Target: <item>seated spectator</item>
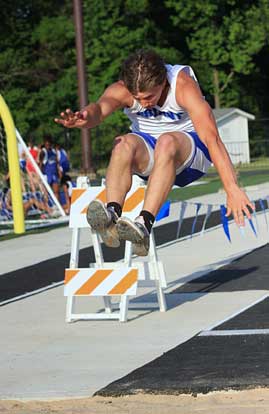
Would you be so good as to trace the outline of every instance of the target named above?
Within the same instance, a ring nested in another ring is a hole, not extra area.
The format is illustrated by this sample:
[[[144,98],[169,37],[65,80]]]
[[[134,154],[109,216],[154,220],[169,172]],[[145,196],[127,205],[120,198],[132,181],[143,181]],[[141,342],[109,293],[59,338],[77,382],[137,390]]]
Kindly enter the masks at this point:
[[[42,199],[38,199],[31,193],[23,193],[23,204],[24,214],[26,218],[28,211],[32,209],[37,209],[41,214],[41,218],[47,218],[50,216],[54,216],[55,214],[53,209],[49,207],[47,203],[45,203]],[[6,188],[4,197],[2,199],[2,209],[4,205],[7,216],[12,217],[12,205],[11,190],[8,188]],[[48,213],[45,217],[44,213]]]
[[[4,187],[1,193],[0,210],[0,215],[6,218],[7,219],[12,219],[12,209],[10,209],[10,205],[8,201],[8,194],[10,191],[10,190],[9,186],[5,187]]]
[[[64,196],[64,200],[62,205],[65,212],[65,213],[69,215],[70,211],[71,203],[71,197],[73,188],[73,184],[70,176],[66,174],[61,179],[61,185],[63,189]]]

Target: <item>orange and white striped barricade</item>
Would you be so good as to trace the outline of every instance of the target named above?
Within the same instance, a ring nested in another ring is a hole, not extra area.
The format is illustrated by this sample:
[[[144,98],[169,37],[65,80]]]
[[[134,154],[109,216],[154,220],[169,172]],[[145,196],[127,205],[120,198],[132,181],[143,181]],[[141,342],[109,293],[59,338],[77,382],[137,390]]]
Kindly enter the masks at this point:
[[[68,297],[79,296],[119,296],[123,297],[127,296],[135,296],[137,291],[138,272],[138,268],[123,266],[117,269],[100,268],[102,269],[90,268],[66,269],[65,272],[65,280],[64,295]],[[120,313],[110,312],[105,314],[101,313],[85,314],[77,313],[72,317],[71,313],[71,320],[78,319],[82,320],[97,319],[118,319],[125,322],[124,313],[124,309],[120,306]]]
[[[132,246],[130,242],[126,242],[124,262],[104,262],[100,239],[97,233],[91,229],[93,247],[95,255],[95,263],[91,263],[88,271],[106,270],[112,271],[113,268],[117,275],[121,274],[124,280],[124,272],[128,269],[133,269],[137,271],[138,283],[134,286],[143,287],[156,287],[160,311],[166,311],[166,302],[163,290],[167,285],[163,266],[162,262],[158,261],[153,232],[150,237],[150,245],[149,258],[148,262],[136,262],[132,266]],[[86,213],[89,202],[96,198],[106,203],[106,193],[104,185],[97,187],[91,187],[87,177],[78,177],[77,188],[73,189],[71,202],[70,219],[69,227],[73,228],[70,261],[70,270],[79,271],[78,263],[80,230],[84,228],[90,229],[86,219]],[[105,312],[90,314],[74,314],[74,298],[83,295],[67,288],[68,280],[68,276],[65,283],[65,294],[67,297],[66,320],[69,322],[79,319],[118,319],[123,322],[127,321],[127,316],[129,301],[130,291],[115,295],[120,297],[120,301],[119,312],[112,312],[116,304],[112,304],[110,299],[113,294],[108,292],[104,289],[102,295],[100,289],[92,291],[91,295],[86,293],[87,296],[102,296],[104,301]],[[140,179],[134,178],[132,187],[128,193],[123,208],[123,215],[133,219],[138,215],[142,208],[145,192],[145,186]],[[86,274],[91,280],[91,273],[85,273],[82,274],[87,278]],[[112,280],[115,275],[113,271],[108,279]],[[101,284],[102,288],[107,284]],[[76,282],[72,281],[72,285]]]

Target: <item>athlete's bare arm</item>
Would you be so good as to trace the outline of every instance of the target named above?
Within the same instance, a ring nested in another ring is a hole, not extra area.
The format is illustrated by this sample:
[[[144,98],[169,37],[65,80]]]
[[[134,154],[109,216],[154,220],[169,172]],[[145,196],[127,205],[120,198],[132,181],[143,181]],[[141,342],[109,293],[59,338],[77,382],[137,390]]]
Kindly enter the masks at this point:
[[[198,84],[188,75],[185,72],[181,71],[178,77],[177,82],[176,97],[178,104],[186,109],[192,120],[195,129],[201,139],[206,145],[209,151],[212,160],[220,176],[227,195],[227,215],[233,214],[235,220],[238,225],[244,225],[244,212],[248,218],[252,218],[248,208],[255,209],[246,195],[238,186],[236,175],[231,161],[227,151],[219,135],[214,116],[209,105],[203,97]]]
[[[92,128],[98,125],[108,116],[117,110],[128,106],[132,106],[133,102],[133,97],[121,81],[118,81],[107,88],[97,102],[89,104],[86,107],[79,111],[74,112],[68,109],[60,114],[61,118],[55,118],[55,122],[69,128]]]

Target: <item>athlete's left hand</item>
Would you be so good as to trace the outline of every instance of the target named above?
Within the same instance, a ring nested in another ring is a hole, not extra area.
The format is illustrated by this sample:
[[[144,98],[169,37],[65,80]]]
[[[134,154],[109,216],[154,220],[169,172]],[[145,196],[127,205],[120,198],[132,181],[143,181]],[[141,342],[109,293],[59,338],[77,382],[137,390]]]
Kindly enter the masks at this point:
[[[250,208],[253,212],[255,210],[255,206],[249,199],[243,190],[237,186],[231,191],[227,192],[227,209],[226,216],[228,217],[232,213],[235,221],[238,226],[245,226],[244,213],[248,219],[251,219],[251,213]]]

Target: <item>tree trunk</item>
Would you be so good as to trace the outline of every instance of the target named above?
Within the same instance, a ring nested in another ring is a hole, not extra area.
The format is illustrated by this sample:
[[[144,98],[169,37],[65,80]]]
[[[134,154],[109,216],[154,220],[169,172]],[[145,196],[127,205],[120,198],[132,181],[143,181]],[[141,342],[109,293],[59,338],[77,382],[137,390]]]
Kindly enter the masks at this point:
[[[215,109],[219,109],[220,107],[220,94],[219,77],[218,71],[215,67],[213,70],[213,76],[214,94],[214,99]]]

